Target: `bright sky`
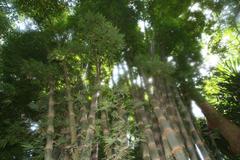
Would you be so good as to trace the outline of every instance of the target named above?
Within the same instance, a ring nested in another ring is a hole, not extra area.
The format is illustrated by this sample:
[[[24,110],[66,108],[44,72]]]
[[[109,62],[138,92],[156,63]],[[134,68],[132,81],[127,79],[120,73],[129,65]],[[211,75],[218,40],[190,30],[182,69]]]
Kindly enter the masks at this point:
[[[208,44],[210,40],[210,36],[203,33],[201,37],[203,44],[201,51],[201,52],[203,59],[203,63],[200,68],[200,73],[202,76],[206,76],[209,75],[210,71],[211,68],[216,66],[218,63],[220,59],[218,55],[209,53],[208,46]]]
[[[37,28],[37,24],[36,26],[33,21],[29,18],[25,18],[25,19],[21,21],[21,20],[16,21],[15,24],[16,28],[22,31],[29,29],[34,30],[38,29]]]
[[[191,101],[192,111],[193,115],[197,118],[203,118],[204,116],[201,110],[198,105],[197,105],[195,101]]]

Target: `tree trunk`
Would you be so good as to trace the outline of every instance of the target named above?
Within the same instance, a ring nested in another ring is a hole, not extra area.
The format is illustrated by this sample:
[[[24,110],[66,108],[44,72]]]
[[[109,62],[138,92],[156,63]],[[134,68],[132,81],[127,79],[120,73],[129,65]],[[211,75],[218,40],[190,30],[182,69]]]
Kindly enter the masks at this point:
[[[55,104],[53,96],[54,92],[54,86],[51,81],[50,84],[49,98],[48,105],[48,120],[47,135],[47,139],[45,149],[45,158],[43,159],[48,160],[53,160],[53,154],[52,156],[53,148],[53,142],[54,126],[54,122],[53,124],[54,118],[54,102]]]
[[[198,105],[201,109],[206,118],[207,119],[209,128],[214,129],[218,129],[221,134],[226,140],[229,143],[231,151],[235,154],[240,154],[240,128],[232,122],[219,113],[211,106],[205,101],[201,101],[198,99],[194,99]]]

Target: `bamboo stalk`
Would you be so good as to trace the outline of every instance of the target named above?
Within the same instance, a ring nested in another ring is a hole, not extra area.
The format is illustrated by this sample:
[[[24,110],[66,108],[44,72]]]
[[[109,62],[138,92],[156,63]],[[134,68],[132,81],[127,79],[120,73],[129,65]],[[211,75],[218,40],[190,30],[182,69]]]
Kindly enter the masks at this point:
[[[163,112],[167,112],[165,111],[170,108],[167,99],[167,95],[165,90],[161,83],[162,82],[164,82],[158,78],[157,77],[156,81],[158,80],[159,83],[154,82],[155,90],[153,97],[150,101],[151,104],[153,104],[153,111],[156,115],[157,121],[158,123],[159,121],[160,115],[164,116]],[[162,156],[168,160],[173,159],[174,159],[173,155],[174,157],[173,151],[170,146],[169,139],[163,132],[161,135],[162,143],[164,150],[164,156]],[[174,124],[176,120],[172,113],[167,113],[170,119],[168,121],[165,117],[165,120],[170,122],[170,121],[172,122],[167,124],[169,128],[173,127],[172,131],[174,132],[175,140],[180,140],[181,140],[181,137],[179,135],[179,130],[175,124]],[[147,80],[145,76],[144,77],[144,81],[147,87],[148,89],[149,87],[149,85]],[[161,126],[159,123],[158,124],[162,131],[163,129],[164,131],[164,126],[162,129]],[[183,144],[181,141],[179,141],[179,143],[180,144],[182,144],[181,147],[185,146]],[[154,101],[155,102],[158,101],[157,103],[159,103],[158,105],[154,105]],[[161,107],[161,112],[159,111],[160,109]],[[161,91],[161,95],[160,97],[160,93]],[[184,154],[185,154],[184,150],[183,153]],[[171,124],[173,125],[170,125]]]
[[[79,124],[80,128],[80,129],[77,136],[79,142],[78,143],[78,149],[79,157],[81,157],[81,153],[84,147],[84,139],[86,136],[86,131],[88,126],[87,111],[85,106],[82,106],[80,110],[81,114],[82,112]]]
[[[167,120],[169,121],[171,126],[175,133],[177,138],[182,145],[185,146],[186,146],[184,139],[184,138],[180,129],[179,123],[178,122],[179,120],[176,113],[174,108],[170,101],[171,100],[166,100],[167,102],[165,103],[166,109],[166,118],[168,118]]]
[[[54,122],[53,124],[54,118],[54,104],[55,104],[53,96],[54,94],[54,86],[51,81],[50,84],[49,98],[48,105],[48,120],[47,135],[47,139],[45,149],[45,158],[43,159],[48,160],[53,160],[53,142],[54,126]]]
[[[162,136],[162,140],[164,151],[164,155],[166,160],[174,159],[173,154],[172,156],[171,148],[170,147],[167,139],[166,136]]]
[[[90,112],[88,118],[88,125],[89,123],[86,134],[86,138],[84,142],[84,146],[82,151],[81,154],[81,158],[84,160],[90,160],[91,156],[91,154],[92,150],[95,131],[95,125],[96,125],[95,123],[96,119],[95,114],[97,109],[98,103],[98,94],[100,93],[96,92],[93,97],[92,100],[92,102],[90,106]]]
[[[71,88],[69,80],[69,76],[68,69],[66,65],[67,64],[63,64],[64,76],[65,77],[66,89],[67,102],[69,118],[69,124],[71,140],[72,150],[73,148],[72,154],[72,158],[73,160],[77,160],[78,158],[78,153],[76,149],[77,147],[77,133],[76,128],[75,115],[74,111],[73,100],[71,92]]]
[[[153,124],[153,129],[154,137],[159,153],[161,160],[165,160],[167,157],[167,159],[171,157],[172,157],[171,151],[168,143],[165,136],[164,139],[161,135],[161,129],[159,127],[158,121],[156,116],[154,112],[152,107],[151,106],[152,111],[151,116],[148,117],[151,117]],[[151,93],[150,89],[151,85],[149,84],[148,80],[145,75],[143,75],[144,85],[145,83],[147,94],[148,92],[149,97],[151,97]],[[151,104],[150,100],[149,103]]]
[[[152,114],[148,117],[152,117],[151,118],[153,124],[152,128],[153,126],[153,133],[155,142],[157,146],[160,157],[161,160],[165,160],[164,152],[162,144],[163,143],[162,140],[161,133],[158,123],[157,119],[154,113],[150,113]]]
[[[180,134],[183,136],[184,142],[191,160],[198,160],[197,152],[194,145],[190,135],[189,135],[183,122],[183,118],[180,115],[177,105],[174,100],[172,93],[169,86],[167,86],[168,94],[168,98],[169,100],[170,106],[174,114],[174,122],[177,126],[180,131]]]
[[[158,116],[158,121],[161,128],[163,128],[163,134],[162,132],[163,139],[165,136],[170,146],[171,150],[172,153],[177,160],[183,160],[188,159],[188,156],[186,155],[184,145],[181,144],[177,138],[176,132],[173,130],[170,124],[167,120],[163,114],[161,114],[160,110],[156,108],[155,107],[155,112],[157,113],[159,117]]]
[[[150,102],[152,103],[154,110],[154,111],[157,116],[159,126],[162,130],[162,137],[165,138],[165,136],[167,140],[171,149],[171,151],[174,156],[176,160],[184,160],[188,159],[188,157],[186,153],[186,148],[185,150],[184,144],[179,141],[177,134],[171,126],[170,122],[167,119],[163,113],[163,110],[160,109],[160,107],[164,107],[162,105],[164,101],[167,97],[166,98],[166,94],[162,89],[162,87],[159,87],[162,85],[160,81],[157,82],[155,78],[155,80],[154,85],[157,90],[158,88],[158,91],[155,91],[153,99]],[[163,95],[161,97],[159,93],[159,92],[162,91]]]
[[[189,155],[191,159],[192,160],[197,160],[199,159],[197,153],[196,149],[194,145],[190,135],[188,133],[185,127],[182,119],[180,118],[178,119],[180,119],[180,123],[179,125],[183,136],[186,143],[186,147],[188,151]],[[180,117],[180,114],[181,113],[177,112],[177,116]]]
[[[142,154],[142,156],[143,160],[151,160],[148,147],[146,143],[145,142],[141,142]]]
[[[151,159],[154,160],[160,160],[160,158],[156,144],[154,140],[152,129],[150,128],[151,124],[149,124],[149,121],[147,117],[143,105],[137,105],[142,103],[140,102],[144,99],[143,98],[139,98],[139,95],[136,95],[136,91],[134,94],[135,104],[135,108],[136,108],[135,112],[136,116],[139,116],[141,121],[143,122],[144,128],[142,128],[146,137],[147,142]],[[141,92],[140,93],[141,95]]]
[[[176,99],[179,104],[179,108],[181,112],[182,112],[184,116],[183,117],[184,121],[186,122],[189,127],[189,133],[191,136],[195,145],[197,145],[204,159],[208,160],[212,159],[209,153],[208,152],[208,151],[204,145],[204,143],[200,137],[193,123],[191,116],[186,107],[183,103],[179,95],[180,94],[176,94]]]
[[[142,141],[141,144],[142,152],[142,156],[143,160],[151,160],[151,159],[148,146],[146,142],[147,141]],[[139,129],[143,130],[144,126],[142,119],[141,121],[141,116],[137,114],[135,114],[136,120],[139,126]],[[137,113],[136,111],[135,113]],[[145,137],[144,138],[145,140]]]
[[[90,111],[88,117],[87,116],[88,125],[86,133],[86,136],[83,143],[81,154],[81,159],[84,160],[89,160],[91,159],[91,155],[93,148],[93,143],[95,135],[96,119],[96,113],[98,105],[98,98],[100,94],[100,92],[97,88],[96,91],[92,97],[92,101],[90,105]],[[98,58],[97,57],[96,65],[95,63],[96,69],[96,76],[95,81],[96,85],[94,86],[99,87],[100,83],[101,64]]]
[[[98,154],[99,148],[98,143],[95,143],[93,146],[93,152],[92,150],[91,160],[98,160]]]
[[[152,160],[160,160],[160,157],[158,153],[157,147],[154,140],[153,135],[153,134],[150,128],[146,126],[146,120],[143,120],[144,119],[146,118],[141,117],[143,122],[144,126],[144,128],[142,128],[145,136],[146,136],[146,139],[149,152],[150,156]],[[144,112],[139,110],[137,112],[136,110],[136,115],[141,115],[141,116],[145,113],[141,113]]]
[[[103,134],[105,138],[108,138],[110,134],[107,121],[107,116],[105,111],[104,111],[102,112],[101,113],[101,120],[102,124]],[[111,159],[110,158],[112,155],[112,148],[108,148],[107,150],[106,148],[105,154],[107,159]]]

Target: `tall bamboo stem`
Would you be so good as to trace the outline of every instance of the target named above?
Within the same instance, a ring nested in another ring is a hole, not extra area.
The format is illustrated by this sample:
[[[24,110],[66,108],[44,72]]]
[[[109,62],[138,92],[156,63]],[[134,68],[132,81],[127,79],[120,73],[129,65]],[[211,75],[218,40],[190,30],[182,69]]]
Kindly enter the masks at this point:
[[[88,113],[87,115],[87,110],[85,106],[82,106],[80,110],[81,116],[79,124],[80,128],[80,129],[77,136],[78,140],[78,146],[79,144],[78,149],[79,157],[81,157],[81,153],[84,147],[84,139],[86,136],[86,132],[88,125],[88,121],[87,117]]]
[[[102,112],[101,113],[101,119],[103,131],[103,134],[105,138],[108,138],[110,134],[108,125],[107,116],[106,112],[104,111]],[[105,152],[107,160],[108,158],[109,160],[112,155],[112,148],[110,147],[111,148],[107,148]]]
[[[151,116],[150,116],[152,120],[153,124],[153,131],[154,137],[158,150],[160,157],[161,160],[165,160],[164,151],[161,136],[161,130],[159,128],[158,122],[156,117],[154,113],[151,113]]]
[[[45,158],[43,159],[48,160],[53,160],[53,154],[52,156],[53,148],[53,142],[54,126],[54,122],[53,124],[54,118],[54,104],[55,104],[53,96],[54,92],[54,86],[51,81],[50,84],[49,98],[48,105],[48,120],[47,135],[47,139],[45,149]]]
[[[69,124],[71,140],[72,150],[72,158],[73,160],[77,160],[78,158],[78,153],[76,149],[77,147],[77,135],[76,128],[75,115],[74,111],[73,100],[71,90],[70,80],[68,69],[66,65],[67,64],[63,64],[64,75],[65,79],[66,87],[66,92],[67,102],[69,118]]]
[[[175,96],[177,101],[179,105],[179,109],[182,113],[184,121],[186,122],[189,127],[189,133],[191,136],[195,145],[197,145],[197,146],[199,149],[204,159],[208,160],[212,159],[209,154],[208,151],[204,145],[204,143],[200,137],[193,123],[192,118],[189,112],[186,107],[183,103],[178,93],[175,90],[176,95]]]
[[[171,149],[171,151],[176,160],[184,160],[188,159],[188,156],[186,154],[186,150],[184,146],[185,145],[181,143],[177,137],[177,134],[171,126],[170,122],[167,119],[163,113],[164,110],[162,110],[160,109],[164,103],[163,103],[166,98],[166,93],[164,93],[164,90],[160,87],[162,82],[156,80],[155,78],[154,84],[156,91],[154,92],[154,96],[151,102],[154,108],[154,111],[157,116],[159,126],[162,130],[162,137],[167,139]],[[164,96],[160,96],[159,92],[162,91],[163,95]]]
[[[88,124],[89,124],[87,129],[85,143],[85,147],[84,147],[81,155],[83,160],[90,160],[91,156],[91,154],[93,147],[93,143],[95,131],[96,123],[96,112],[98,105],[98,98],[100,94],[100,92],[98,88],[100,85],[100,77],[101,65],[99,60],[97,60],[96,65],[96,78],[95,80],[96,84],[96,88],[97,88],[95,93],[92,98],[92,101],[90,107],[90,112],[88,118]]]
[[[191,160],[198,160],[197,152],[194,145],[190,135],[188,133],[184,124],[183,119],[180,115],[177,105],[175,102],[173,95],[173,92],[168,85],[167,85],[166,89],[171,109],[174,114],[174,118],[175,122],[174,123],[176,124],[180,131],[180,133],[183,137],[181,138],[185,140],[184,141],[186,147],[188,151],[189,157],[190,155]]]
[[[88,124],[89,124],[87,129],[85,141],[84,139],[84,145],[83,149],[81,153],[81,159],[84,160],[90,160],[91,156],[91,153],[93,148],[93,144],[95,129],[96,122],[96,118],[95,116],[98,104],[98,92],[96,92],[93,97],[92,100],[90,107],[90,112],[88,118]]]
[[[144,126],[144,128],[141,128],[144,130],[144,134],[146,137],[147,142],[151,159],[154,160],[160,160],[160,158],[156,144],[154,140],[152,129],[148,126],[151,126],[151,122],[150,124],[149,121],[145,112],[144,106],[138,104],[141,104],[141,101],[143,101],[143,98],[138,98],[142,96],[140,95],[139,97],[135,91],[134,94],[135,104],[136,112],[135,110],[136,116],[139,116],[141,121],[143,122]],[[139,93],[139,91],[137,92]],[[141,95],[141,91],[140,93]]]

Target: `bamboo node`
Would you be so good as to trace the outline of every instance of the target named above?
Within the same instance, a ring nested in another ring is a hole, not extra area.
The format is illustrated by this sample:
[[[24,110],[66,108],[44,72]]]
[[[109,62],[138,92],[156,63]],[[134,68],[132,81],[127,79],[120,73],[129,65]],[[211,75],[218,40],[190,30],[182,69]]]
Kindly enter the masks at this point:
[[[162,135],[163,137],[167,137],[167,135],[171,132],[173,132],[172,128],[168,127],[169,128],[165,128]]]
[[[158,119],[160,120],[158,121],[165,121],[166,119],[162,116],[161,115]]]
[[[190,131],[191,133],[195,133],[196,132],[195,129],[191,129]]]
[[[200,140],[199,140],[195,143],[198,145],[204,145],[204,143]]]
[[[189,147],[193,147],[193,144],[189,143],[187,143],[186,146]]]
[[[211,158],[207,156],[206,158],[205,156],[205,160],[211,160]]]
[[[183,147],[181,146],[176,146],[178,147],[174,147],[172,150],[172,154],[174,155],[178,152],[182,151]]]

